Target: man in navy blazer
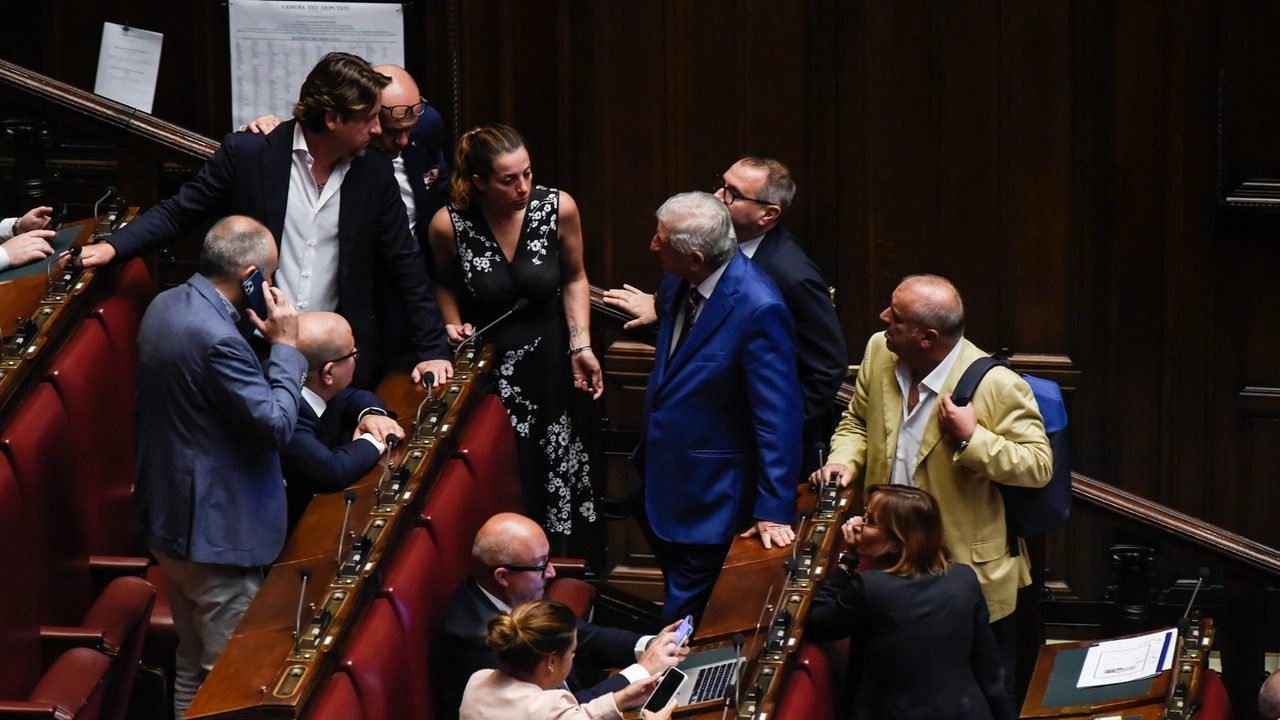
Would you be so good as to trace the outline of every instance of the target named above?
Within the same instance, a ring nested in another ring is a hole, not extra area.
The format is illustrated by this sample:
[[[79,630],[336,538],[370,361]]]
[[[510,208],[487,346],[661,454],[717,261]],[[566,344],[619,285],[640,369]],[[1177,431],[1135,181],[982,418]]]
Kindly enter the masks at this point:
[[[137,473],[131,513],[133,531],[144,537],[169,580],[174,623],[179,639],[174,692],[175,717],[181,717],[258,589],[263,567],[275,561],[285,542],[286,502],[278,451],[288,442],[295,428],[306,361],[296,348],[297,315],[280,290],[268,285],[265,294],[267,317],[262,320],[250,311],[242,284],[256,269],[269,279],[277,267],[276,247],[267,229],[249,217],[231,216],[214,225],[203,243],[199,272],[182,285],[160,294],[147,309],[139,331],[136,418]],[[271,345],[265,369],[245,337],[256,328]]]
[[[803,403],[796,371],[793,322],[774,283],[738,251],[727,206],[711,194],[696,192],[673,196],[657,211],[658,227],[650,248],[659,254],[666,275],[658,295],[659,328],[654,367],[649,377],[640,441],[632,457],[644,481],[642,523],[666,581],[663,618],[669,622],[689,614],[701,616],[735,533],[747,528],[744,536],[760,535],[766,548],[793,542]]]
[[[183,186],[175,197],[162,201],[103,243],[87,248],[80,258],[87,267],[127,259],[162,246],[184,232],[228,214],[244,214],[259,220],[270,229],[280,249],[283,267],[290,256],[302,258],[300,271],[279,278],[301,311],[335,310],[348,319],[363,355],[356,369],[355,385],[372,388],[391,358],[381,351],[378,287],[389,284],[408,318],[409,338],[418,362],[412,374],[415,382],[429,370],[439,385],[453,374],[448,344],[423,255],[411,233],[390,159],[378,152],[364,152],[372,137],[380,133],[380,92],[390,82],[360,58],[342,53],[330,53],[313,69],[301,91],[293,121],[283,123],[270,134],[232,133],[195,178]],[[319,282],[326,273],[336,273],[336,303],[327,307],[328,298],[299,299],[300,289]],[[309,224],[336,203],[338,212],[329,214],[337,228]],[[305,262],[331,252],[336,263],[318,262],[313,268]],[[335,235],[337,248],[330,248],[326,239]],[[340,107],[352,95],[360,100]],[[326,183],[338,188],[325,195]],[[314,211],[302,203],[319,205]],[[334,86],[349,92],[331,92]]]
[[[297,346],[308,362],[307,376],[301,392],[302,398],[296,431],[280,455],[287,488],[290,527],[296,524],[314,494],[336,492],[344,489],[363,476],[376,465],[385,449],[386,436],[404,434],[383,403],[374,393],[351,386],[355,365],[360,353],[347,320],[335,313],[315,312],[299,316]]]

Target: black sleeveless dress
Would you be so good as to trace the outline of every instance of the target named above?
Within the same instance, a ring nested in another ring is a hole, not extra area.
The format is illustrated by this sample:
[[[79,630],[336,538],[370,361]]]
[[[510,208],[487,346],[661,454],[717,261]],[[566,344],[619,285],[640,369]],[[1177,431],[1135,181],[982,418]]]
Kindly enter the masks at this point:
[[[457,294],[461,318],[478,330],[510,309],[521,297],[529,302],[528,308],[486,332],[482,342],[493,344],[497,353],[496,388],[515,430],[526,513],[550,534],[570,535],[576,517],[592,523],[596,520],[587,453],[574,424],[572,371],[569,357],[558,251],[559,193],[557,189],[533,186],[513,259],[508,262],[478,207],[461,211],[449,206],[458,251],[455,270],[461,281]]]

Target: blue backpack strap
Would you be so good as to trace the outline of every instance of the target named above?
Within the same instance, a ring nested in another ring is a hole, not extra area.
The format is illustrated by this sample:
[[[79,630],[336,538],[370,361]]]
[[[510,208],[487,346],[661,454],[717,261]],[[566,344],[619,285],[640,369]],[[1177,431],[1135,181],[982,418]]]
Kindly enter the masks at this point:
[[[1009,367],[1007,360],[999,357],[983,357],[975,360],[965,371],[952,394],[952,402],[957,406],[962,407],[968,405],[982,380],[989,371],[998,366]]]

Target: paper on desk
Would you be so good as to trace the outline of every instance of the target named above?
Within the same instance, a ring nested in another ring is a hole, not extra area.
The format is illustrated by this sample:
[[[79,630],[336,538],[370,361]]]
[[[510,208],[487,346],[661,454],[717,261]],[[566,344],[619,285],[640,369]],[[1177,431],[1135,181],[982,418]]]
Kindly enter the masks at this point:
[[[1104,686],[1148,678],[1156,675],[1172,666],[1176,640],[1176,629],[1169,629],[1146,635],[1097,643],[1088,649],[1077,685],[1078,688]]]
[[[96,76],[94,92],[148,113],[152,110],[163,39],[163,34],[105,22]]]

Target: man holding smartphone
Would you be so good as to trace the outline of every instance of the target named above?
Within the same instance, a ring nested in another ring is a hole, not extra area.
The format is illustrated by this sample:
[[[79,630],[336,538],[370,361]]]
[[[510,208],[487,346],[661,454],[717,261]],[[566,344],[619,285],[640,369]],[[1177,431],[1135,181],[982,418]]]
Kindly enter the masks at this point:
[[[232,216],[219,221],[204,238],[199,271],[184,284],[158,295],[146,312],[139,331],[136,412],[137,475],[131,516],[133,531],[144,537],[168,578],[175,629],[178,636],[174,701],[175,717],[181,718],[260,586],[264,568],[273,562],[285,543],[286,501],[279,454],[295,430],[307,361],[296,348],[298,323],[295,309],[269,280],[263,281],[265,318],[249,308],[243,282],[256,272],[270,279],[277,268],[277,248],[268,229],[250,217]],[[245,335],[255,329],[272,344],[263,368]]]
[[[0,271],[13,267],[19,267],[46,258],[54,252],[49,242],[56,234],[51,226],[53,209],[49,207],[36,207],[21,217],[9,218],[0,221]]]

